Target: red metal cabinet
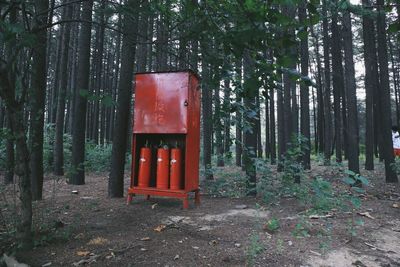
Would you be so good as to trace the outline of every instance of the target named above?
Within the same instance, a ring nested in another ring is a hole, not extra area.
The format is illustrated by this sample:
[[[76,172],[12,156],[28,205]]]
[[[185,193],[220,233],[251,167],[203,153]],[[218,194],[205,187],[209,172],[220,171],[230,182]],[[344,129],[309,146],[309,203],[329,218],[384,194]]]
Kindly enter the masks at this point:
[[[183,200],[184,208],[188,208],[188,197],[190,192],[195,192],[195,201],[199,204],[199,163],[200,141],[200,90],[198,77],[193,71],[180,71],[176,72],[142,73],[135,74],[135,103],[133,124],[131,185],[128,191],[128,204],[135,194],[154,195],[179,198]],[[157,151],[161,144],[170,148],[181,148],[182,156],[181,168],[182,178],[180,189],[160,189],[156,187]],[[145,146],[151,148],[151,170],[149,187],[139,186],[138,181],[140,150]]]

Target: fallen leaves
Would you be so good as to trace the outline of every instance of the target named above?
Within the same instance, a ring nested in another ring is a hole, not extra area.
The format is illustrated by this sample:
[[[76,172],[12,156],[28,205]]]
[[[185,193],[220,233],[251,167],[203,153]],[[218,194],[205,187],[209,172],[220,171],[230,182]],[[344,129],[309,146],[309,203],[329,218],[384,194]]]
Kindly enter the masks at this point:
[[[73,266],[78,266],[88,264],[90,264],[97,261],[95,260],[101,255],[96,255],[92,253],[91,253],[89,258],[87,259],[83,259],[77,262],[75,262],[74,261]]]
[[[313,214],[315,215],[311,215],[310,214],[309,219],[317,219],[328,218],[332,218],[335,216],[332,214],[321,215]]]
[[[213,246],[217,245],[218,241],[216,240],[211,240],[209,243],[209,245],[215,245]]]
[[[95,237],[97,238],[91,239],[88,243],[88,245],[103,245],[109,242],[108,241],[108,240],[104,238],[100,237]]]
[[[85,257],[89,255],[91,253],[88,251],[77,251],[76,253],[78,256]]]
[[[372,219],[376,219],[372,216],[371,216],[369,212],[358,212],[359,215]]]
[[[153,229],[153,230],[157,232],[161,232],[165,230],[166,229],[166,225],[162,224],[158,226]]]

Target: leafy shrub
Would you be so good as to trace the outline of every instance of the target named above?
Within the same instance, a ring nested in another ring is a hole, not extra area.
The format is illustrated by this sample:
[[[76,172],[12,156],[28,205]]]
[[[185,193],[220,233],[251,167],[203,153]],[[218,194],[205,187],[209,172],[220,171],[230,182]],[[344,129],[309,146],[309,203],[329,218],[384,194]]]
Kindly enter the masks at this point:
[[[95,144],[91,141],[90,141],[86,143],[85,152],[86,150],[86,157],[85,166],[87,171],[90,172],[104,172],[109,170],[110,169],[111,159],[112,145],[110,144],[99,145]]]

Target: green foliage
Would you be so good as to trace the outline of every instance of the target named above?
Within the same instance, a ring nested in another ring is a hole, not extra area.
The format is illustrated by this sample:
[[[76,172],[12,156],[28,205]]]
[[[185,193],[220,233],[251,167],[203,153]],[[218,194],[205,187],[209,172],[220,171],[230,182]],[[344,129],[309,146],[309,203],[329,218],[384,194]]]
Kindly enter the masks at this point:
[[[249,244],[246,250],[247,262],[248,266],[254,266],[256,257],[262,252],[263,252],[265,248],[264,247],[261,242],[259,234],[255,233],[252,233]]]
[[[270,232],[274,232],[278,230],[280,228],[280,224],[279,219],[275,218],[271,218],[270,221],[269,219],[265,225],[265,228]]]
[[[306,238],[311,236],[310,234],[311,224],[303,217],[301,217],[301,221],[296,224],[294,229],[292,232],[293,236],[294,236],[297,238]]]
[[[286,153],[283,157],[283,173],[282,180],[285,184],[289,186],[293,184],[293,181],[300,180],[304,179],[304,169],[301,162],[301,159],[304,154],[304,152],[308,149],[307,144],[307,140],[304,136],[300,135],[292,135],[291,141],[288,145],[288,149]]]
[[[86,153],[85,168],[88,172],[103,172],[108,171],[110,167],[111,159],[112,146],[111,144],[99,145],[93,143],[95,142],[90,141],[86,143],[85,149]]]

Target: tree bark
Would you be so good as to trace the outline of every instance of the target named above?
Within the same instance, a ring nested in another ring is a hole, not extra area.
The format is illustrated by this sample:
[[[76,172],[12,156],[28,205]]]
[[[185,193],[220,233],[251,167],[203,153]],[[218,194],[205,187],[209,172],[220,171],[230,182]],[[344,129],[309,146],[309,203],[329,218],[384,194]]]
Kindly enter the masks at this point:
[[[236,87],[235,85],[236,103],[237,104],[235,113],[236,117],[236,131],[235,146],[236,162],[236,166],[242,166],[242,146],[243,142],[242,133],[242,117],[243,117],[241,108],[242,104],[242,89],[241,91],[242,85],[242,60],[240,59],[241,60],[236,60],[235,67],[235,79]]]
[[[203,80],[202,87],[202,104],[203,136],[203,161],[205,169],[205,176],[207,180],[212,180],[213,178],[211,157],[212,151],[212,122],[213,118],[212,113],[212,87],[210,86],[211,82],[210,75],[210,68],[207,62],[203,56],[202,71]]]
[[[33,49],[32,60],[32,86],[30,100],[30,106],[31,110],[30,117],[30,141],[30,173],[32,196],[33,200],[42,200],[43,180],[43,139],[44,117],[46,93],[47,74],[46,61],[47,28],[42,26],[47,25],[47,15],[49,4],[48,0],[36,0],[34,28],[43,28],[36,34],[37,40]]]
[[[313,27],[311,27],[310,30],[314,40],[315,55],[317,71],[317,89],[316,87],[317,95],[317,113],[316,124],[317,134],[316,138],[318,141],[315,146],[319,148],[316,149],[317,153],[324,153],[325,149],[325,142],[324,138],[325,134],[324,123],[325,119],[324,112],[324,99],[323,95],[322,72],[322,67],[321,60],[319,52],[319,41],[318,37],[315,33]]]
[[[215,109],[214,110],[214,116],[213,120],[214,124],[215,142],[217,155],[217,167],[221,167],[225,165],[224,160],[224,155],[223,136],[222,132],[221,113],[221,109],[220,94],[219,96],[220,90],[220,71],[219,66],[213,66],[213,72],[214,74],[212,80],[212,86],[214,90],[213,99]]]
[[[260,97],[259,94],[256,98],[256,105],[257,115],[255,119],[256,121],[256,127],[257,145],[256,150],[258,159],[263,157],[262,134],[261,127],[261,112]]]
[[[255,161],[257,150],[257,130],[256,128],[257,124],[256,117],[253,113],[257,114],[257,108],[256,99],[258,96],[259,89],[253,87],[254,83],[250,81],[254,79],[255,63],[249,51],[245,50],[244,54],[243,65],[244,87],[244,105],[245,111],[243,119],[247,126],[244,131],[243,137],[244,141],[244,148],[243,163],[247,178],[248,194],[256,196],[256,172]]]
[[[134,66],[136,35],[138,23],[132,15],[136,13],[139,6],[139,1],[135,0],[130,0],[126,3],[129,9],[129,13],[124,14],[123,30],[124,34],[122,44],[122,50],[121,54],[122,58],[121,63],[121,68],[120,81],[118,90],[117,111],[113,141],[111,169],[109,181],[108,193],[109,197],[123,197],[123,184],[126,148],[127,144],[127,137],[129,121],[131,110],[132,88],[132,83]]]
[[[380,114],[383,151],[383,156],[385,164],[386,183],[397,183],[398,181],[397,175],[392,166],[394,162],[393,147],[391,135],[391,104],[389,80],[387,47],[386,26],[386,18],[384,8],[384,0],[377,0],[378,11],[377,24],[378,55],[380,84],[380,94],[381,114]]]
[[[230,84],[230,80],[226,78],[224,81],[224,93],[223,104],[224,124],[224,152],[225,156],[230,156],[231,139],[230,135],[231,121],[231,115],[230,111],[231,107],[230,98],[231,91]]]
[[[304,82],[300,84],[301,120],[301,133],[305,139],[306,144],[302,144],[302,148],[304,148],[302,159],[303,168],[307,169],[311,169],[310,154],[311,150],[310,135],[310,121],[309,98],[309,88]],[[301,72],[302,77],[308,77],[309,58],[308,45],[308,33],[305,38],[301,39],[300,48]],[[305,23],[307,19],[306,5],[305,0],[303,0],[300,5],[299,10],[299,18],[301,22]],[[307,27],[305,30],[308,31]]]
[[[347,136],[348,166],[349,170],[359,174],[359,164],[358,121],[358,112],[357,107],[356,88],[355,73],[353,57],[353,43],[350,11],[344,11],[343,16],[343,38],[344,44],[345,66],[346,97],[347,101]]]
[[[4,178],[4,184],[10,184],[14,182],[14,174],[15,162],[14,141],[14,137],[12,131],[12,126],[11,121],[10,112],[6,110],[7,114],[6,115],[6,119],[5,124],[7,128],[8,131],[6,143],[6,168]]]
[[[54,174],[59,175],[64,175],[64,147],[63,143],[64,125],[65,107],[67,86],[68,78],[67,71],[69,55],[69,47],[71,27],[71,23],[66,23],[64,26],[64,35],[62,40],[63,44],[62,52],[61,57],[61,63],[60,70],[62,74],[61,76],[58,97],[57,112],[55,130],[54,155]],[[65,0],[64,2],[67,6],[64,6],[65,12],[65,19],[68,20],[72,18],[72,7],[70,3],[69,5],[69,0]]]
[[[332,25],[331,23],[332,31],[331,43],[332,45],[331,49],[332,59],[332,74],[333,82],[334,104],[335,140],[336,152],[336,162],[342,162],[342,133],[343,129],[342,124],[341,101],[341,93],[343,89],[344,85],[343,78],[343,71],[342,60],[340,36],[338,24],[338,14],[332,14]]]
[[[81,185],[85,183],[85,168],[84,164],[85,158],[85,138],[86,122],[87,100],[87,95],[89,87],[90,58],[91,38],[91,28],[92,14],[93,0],[89,0],[82,3],[82,20],[83,20],[79,37],[79,51],[78,74],[76,88],[75,108],[73,122],[72,151],[72,173],[68,183],[77,185]]]
[[[270,150],[271,156],[271,163],[272,165],[276,164],[276,135],[275,131],[276,127],[275,116],[275,100],[274,93],[275,95],[274,88],[271,87],[269,96],[270,98],[270,103],[269,107],[270,111],[269,110],[270,120],[270,142],[271,146]]]
[[[329,26],[327,15],[327,0],[324,0],[323,3],[323,43],[324,65],[324,93],[323,97],[324,103],[324,142],[325,140],[324,149],[324,165],[329,167],[331,158],[332,150],[332,125],[331,102],[331,82],[330,55],[329,57],[330,51]]]

